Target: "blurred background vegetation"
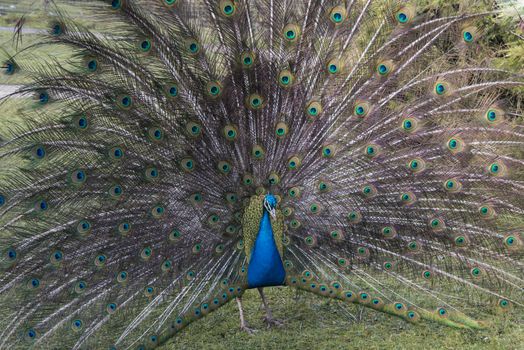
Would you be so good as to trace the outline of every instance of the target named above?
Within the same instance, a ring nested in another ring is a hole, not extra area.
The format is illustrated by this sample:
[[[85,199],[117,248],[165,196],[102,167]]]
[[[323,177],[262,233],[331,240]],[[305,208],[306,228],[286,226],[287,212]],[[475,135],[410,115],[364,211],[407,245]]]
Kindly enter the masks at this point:
[[[458,330],[432,324],[413,325],[396,318],[354,305],[347,305],[319,298],[315,295],[286,288],[266,288],[266,293],[276,316],[284,321],[285,325],[281,328],[267,329],[261,319],[264,314],[257,291],[249,290],[244,295],[245,314],[249,325],[257,331],[252,335],[239,331],[239,321],[236,303],[230,303],[185,329],[170,343],[164,346],[161,350],[183,349],[368,349],[524,349],[524,315],[519,309],[487,321],[487,328],[482,331]],[[420,0],[416,2],[427,12],[454,13],[474,2],[478,6],[502,11],[499,15],[487,16],[482,24],[483,34],[481,45],[487,45],[493,54],[491,61],[496,66],[524,74],[524,0],[494,2],[486,0]],[[16,52],[30,46],[36,42],[40,33],[47,28],[50,18],[56,15],[52,6],[45,6],[46,0],[0,0],[0,62]],[[106,23],[99,23],[93,15],[78,8],[78,3],[91,3],[85,0],[69,0],[64,8],[65,12],[76,19],[88,29],[103,32],[110,29]],[[35,62],[51,57],[66,64],[71,55],[66,47],[41,46],[30,52]],[[25,99],[11,99],[0,105],[0,128],[13,120],[21,109],[28,107]],[[9,76],[0,73],[0,96],[10,91],[8,86],[29,82],[29,77],[22,74]],[[12,29],[17,26],[23,15],[25,31],[20,45],[16,47]],[[506,96],[518,105],[524,104],[524,89],[515,89]]]

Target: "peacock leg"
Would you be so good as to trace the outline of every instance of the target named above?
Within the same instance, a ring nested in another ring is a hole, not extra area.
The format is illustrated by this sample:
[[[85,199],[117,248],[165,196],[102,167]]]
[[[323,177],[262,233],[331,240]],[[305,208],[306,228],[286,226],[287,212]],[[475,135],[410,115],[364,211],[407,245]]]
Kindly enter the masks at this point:
[[[283,322],[280,320],[273,318],[272,312],[268,304],[264,294],[262,286],[258,288],[258,290],[262,300],[266,314],[263,318],[263,320],[267,325],[268,327],[275,326],[283,326]]]
[[[244,317],[244,314],[242,305],[242,301],[241,297],[237,297],[236,299],[239,311],[240,319],[240,328],[243,332],[244,331],[249,334],[254,334],[255,332],[255,330],[247,326],[247,324]]]

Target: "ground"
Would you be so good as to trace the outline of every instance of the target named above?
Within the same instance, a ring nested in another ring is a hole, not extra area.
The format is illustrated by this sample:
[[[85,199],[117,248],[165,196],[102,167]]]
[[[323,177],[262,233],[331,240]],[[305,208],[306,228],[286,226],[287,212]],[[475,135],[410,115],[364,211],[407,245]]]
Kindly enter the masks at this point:
[[[459,330],[429,323],[413,325],[394,317],[382,314],[373,310],[351,305],[347,306],[304,292],[298,292],[289,288],[266,288],[266,293],[274,312],[274,316],[286,322],[283,327],[268,329],[262,321],[264,315],[257,290],[249,290],[243,295],[246,319],[250,326],[257,330],[253,336],[239,330],[239,317],[236,303],[232,302],[213,313],[187,327],[160,350],[189,349],[364,349],[368,350],[383,349],[502,349],[522,349],[524,345],[524,315],[516,311],[496,318],[496,323],[481,331]]]

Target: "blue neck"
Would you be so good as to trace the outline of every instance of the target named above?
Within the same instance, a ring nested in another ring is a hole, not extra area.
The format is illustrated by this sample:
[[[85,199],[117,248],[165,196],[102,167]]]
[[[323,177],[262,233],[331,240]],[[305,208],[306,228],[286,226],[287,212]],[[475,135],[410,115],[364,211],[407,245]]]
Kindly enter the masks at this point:
[[[258,234],[252,250],[251,257],[248,268],[248,288],[251,288],[282,285],[285,278],[285,271],[283,266],[281,257],[276,246],[268,212],[265,209],[260,225]]]

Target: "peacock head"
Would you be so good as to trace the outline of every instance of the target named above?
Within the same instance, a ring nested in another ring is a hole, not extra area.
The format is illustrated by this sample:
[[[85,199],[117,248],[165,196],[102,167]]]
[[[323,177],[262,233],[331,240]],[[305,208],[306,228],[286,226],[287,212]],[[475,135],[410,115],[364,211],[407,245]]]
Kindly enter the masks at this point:
[[[276,219],[276,209],[277,201],[276,197],[271,194],[267,194],[264,199],[264,207],[272,217],[274,219]]]

